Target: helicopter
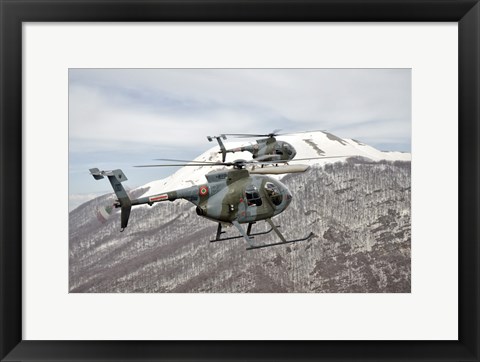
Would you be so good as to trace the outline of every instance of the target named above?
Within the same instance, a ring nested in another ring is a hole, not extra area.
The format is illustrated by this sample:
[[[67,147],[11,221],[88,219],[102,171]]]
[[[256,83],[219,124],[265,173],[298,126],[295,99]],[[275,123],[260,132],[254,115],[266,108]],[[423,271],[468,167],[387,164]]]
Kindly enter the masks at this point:
[[[288,142],[276,140],[275,136],[287,134],[283,134],[277,133],[281,130],[274,130],[273,132],[266,134],[222,134],[218,136],[207,136],[208,141],[211,142],[216,139],[220,147],[219,153],[222,153],[222,162],[225,162],[227,153],[231,153],[247,151],[251,153],[254,160],[272,162],[292,160],[296,154],[295,148],[290,144]],[[222,140],[226,140],[227,136],[231,136],[243,138],[254,137],[267,137],[265,138],[257,139],[255,143],[227,150]]]
[[[230,162],[191,161],[163,159],[165,161],[181,161],[189,163],[178,164],[144,165],[135,167],[202,166],[222,166],[233,167],[230,169],[213,171],[205,175],[207,183],[202,184],[145,197],[131,199],[121,184],[128,179],[121,169],[109,171],[101,171],[97,168],[90,169],[90,174],[97,180],[107,177],[116,195],[117,199],[112,206],[121,209],[121,232],[127,227],[132,206],[147,204],[151,206],[156,203],[166,201],[174,201],[178,199],[184,199],[196,205],[196,213],[200,216],[218,223],[217,230],[215,237],[211,242],[241,238],[245,239],[248,245],[247,250],[255,249],[307,240],[313,236],[312,232],[304,237],[291,240],[286,239],[271,218],[285,211],[291,203],[293,196],[285,184],[268,175],[271,171],[267,168],[256,168],[249,170],[246,166],[253,163],[258,164],[258,162],[241,160]],[[273,230],[281,241],[267,244],[259,244],[254,242],[254,237],[270,233]],[[222,224],[231,224],[239,231],[239,235],[231,237],[222,237]],[[269,224],[270,228],[262,232],[252,233],[252,226],[259,221],[264,221]],[[293,169],[285,170],[284,173],[303,172],[310,167],[306,165],[299,165]],[[247,224],[247,231],[243,228],[241,224]],[[278,167],[269,167],[277,170],[273,173],[278,173]]]

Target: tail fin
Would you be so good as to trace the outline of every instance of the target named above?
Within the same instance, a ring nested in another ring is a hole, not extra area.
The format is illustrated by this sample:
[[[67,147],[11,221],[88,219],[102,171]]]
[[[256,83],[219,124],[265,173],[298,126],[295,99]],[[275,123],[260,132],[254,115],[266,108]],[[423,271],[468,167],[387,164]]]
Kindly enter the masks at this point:
[[[221,136],[207,136],[208,141],[211,142],[214,140],[212,139],[216,139],[219,145],[221,150],[219,153],[222,153],[222,162],[225,162],[226,156],[227,151],[222,141],[222,139],[226,140],[226,136],[223,134],[219,135]]]
[[[97,180],[103,179],[105,175],[109,180],[116,195],[118,199],[118,203],[115,203],[115,207],[121,207],[121,231],[123,231],[127,226],[130,214],[132,203],[121,183],[127,179],[122,170],[119,169],[111,171],[101,171],[97,168],[93,168],[89,170],[93,177]]]

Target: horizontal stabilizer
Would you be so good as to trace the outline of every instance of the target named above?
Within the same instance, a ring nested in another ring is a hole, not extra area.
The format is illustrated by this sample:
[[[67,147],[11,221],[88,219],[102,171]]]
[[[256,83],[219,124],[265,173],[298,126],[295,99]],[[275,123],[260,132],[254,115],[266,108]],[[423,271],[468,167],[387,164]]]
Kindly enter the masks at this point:
[[[104,177],[98,168],[93,168],[88,170],[90,171],[90,172],[93,177],[97,180],[103,179]]]
[[[127,178],[121,169],[117,169],[112,171],[101,171],[97,168],[91,168],[93,169],[89,169],[89,170],[93,177],[97,180],[103,179],[105,175],[106,176],[108,177],[112,176],[116,178],[119,182],[123,182],[129,179],[127,179]]]

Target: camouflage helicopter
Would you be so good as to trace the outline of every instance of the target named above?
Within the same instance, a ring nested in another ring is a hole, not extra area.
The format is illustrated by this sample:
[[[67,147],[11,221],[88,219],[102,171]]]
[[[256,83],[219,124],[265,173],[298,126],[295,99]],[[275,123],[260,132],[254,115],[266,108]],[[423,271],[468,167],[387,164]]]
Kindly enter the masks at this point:
[[[278,141],[275,137],[279,135],[285,135],[286,133],[281,134],[277,133],[281,130],[274,130],[273,132],[266,134],[222,134],[219,136],[207,136],[207,139],[211,142],[216,139],[220,147],[220,152],[222,155],[222,162],[225,162],[226,156],[227,153],[231,153],[247,151],[251,153],[254,160],[267,162],[288,161],[293,159],[296,154],[295,148],[287,142],[283,141]],[[267,137],[265,138],[257,139],[255,143],[231,149],[226,149],[222,140],[226,140],[227,136],[232,136],[241,138],[260,137]]]
[[[205,175],[207,183],[193,186],[137,199],[130,199],[122,185],[127,178],[121,169],[110,171],[100,171],[97,167],[89,170],[92,176],[97,180],[102,179],[106,176],[109,180],[118,199],[114,202],[113,207],[121,209],[121,232],[127,227],[132,206],[147,204],[151,206],[155,203],[165,201],[174,201],[178,199],[185,199],[196,205],[196,214],[218,223],[215,239],[210,242],[234,239],[243,237],[248,244],[247,250],[261,248],[306,240],[312,237],[313,233],[298,239],[288,240],[284,237],[272,220],[272,218],[286,210],[292,199],[292,194],[284,184],[272,177],[265,175],[271,172],[268,168],[257,168],[249,171],[246,166],[252,163],[258,164],[258,162],[241,160],[237,160],[233,162],[211,162],[162,159],[166,161],[172,161],[189,162],[182,164],[144,165],[135,167],[202,166],[225,166],[232,167],[232,169],[213,171]],[[272,229],[281,241],[268,244],[257,244],[252,240],[256,236],[270,233]],[[222,238],[222,224],[230,224],[236,227],[241,235]],[[267,231],[252,233],[252,225],[261,220],[265,221],[271,226]],[[304,172],[310,167],[306,165],[299,165],[286,171],[283,173]],[[246,232],[240,224],[248,224]],[[278,173],[279,167],[270,167],[277,170],[273,173]]]

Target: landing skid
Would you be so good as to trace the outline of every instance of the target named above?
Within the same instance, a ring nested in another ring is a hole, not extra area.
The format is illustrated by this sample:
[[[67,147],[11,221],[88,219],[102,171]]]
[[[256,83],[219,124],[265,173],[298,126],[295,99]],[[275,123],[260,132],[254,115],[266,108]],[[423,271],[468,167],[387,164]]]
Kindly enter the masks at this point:
[[[258,249],[273,246],[280,245],[298,242],[307,240],[313,236],[314,234],[313,232],[309,232],[311,233],[307,236],[303,238],[292,240],[288,240],[280,242],[267,244],[257,245],[247,247],[246,250]]]
[[[263,248],[273,246],[293,243],[310,239],[314,235],[312,231],[307,237],[291,240],[286,240],[284,236],[280,232],[278,229],[281,226],[276,226],[271,219],[266,219],[266,222],[270,224],[271,228],[267,231],[255,233],[251,233],[252,226],[254,222],[248,224],[247,230],[246,232],[236,220],[232,221],[232,224],[240,231],[240,235],[235,236],[231,237],[221,238],[221,234],[223,234],[222,227],[219,222],[218,226],[215,240],[210,240],[210,242],[214,242],[224,240],[230,240],[240,238],[244,238],[250,246],[245,249],[248,250]],[[257,245],[253,243],[253,237],[259,235],[269,234],[273,230],[281,240],[281,242],[266,244],[259,244]]]

